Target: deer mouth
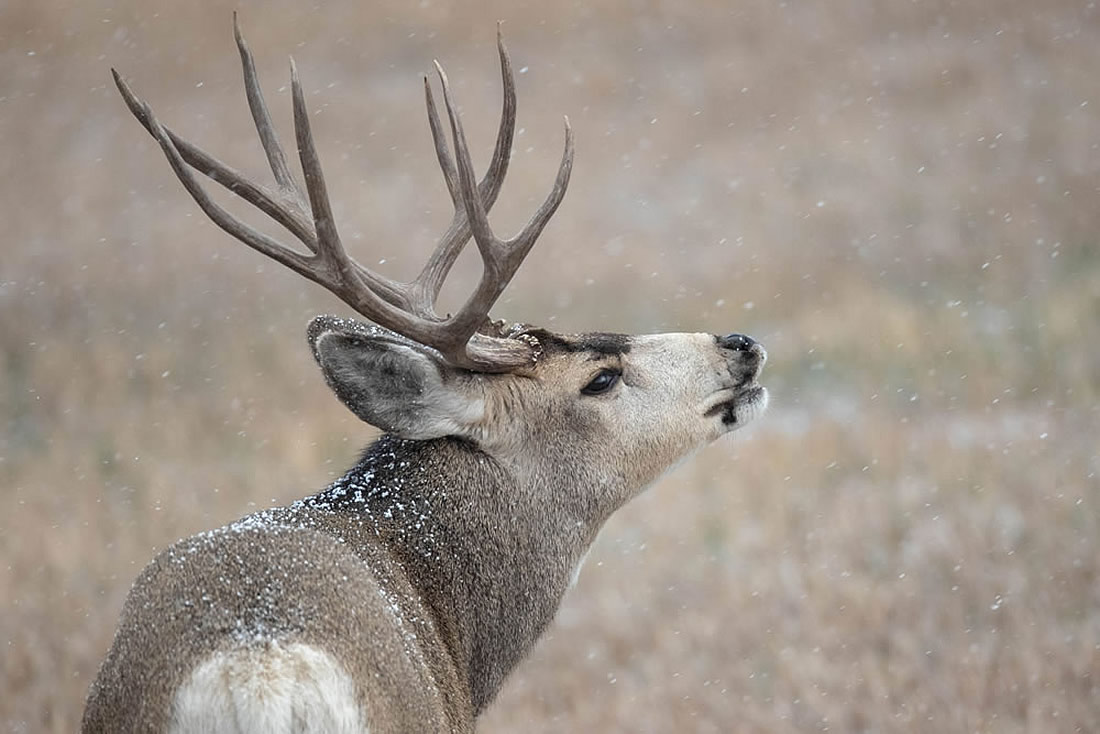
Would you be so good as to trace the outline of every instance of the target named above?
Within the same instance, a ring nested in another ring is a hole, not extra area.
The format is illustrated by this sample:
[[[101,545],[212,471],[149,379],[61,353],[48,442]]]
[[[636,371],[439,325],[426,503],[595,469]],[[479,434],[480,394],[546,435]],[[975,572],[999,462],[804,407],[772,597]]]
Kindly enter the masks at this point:
[[[766,409],[768,401],[768,390],[754,380],[732,390],[730,395],[707,410],[705,417],[720,417],[722,425],[730,429],[743,425],[757,417]]]

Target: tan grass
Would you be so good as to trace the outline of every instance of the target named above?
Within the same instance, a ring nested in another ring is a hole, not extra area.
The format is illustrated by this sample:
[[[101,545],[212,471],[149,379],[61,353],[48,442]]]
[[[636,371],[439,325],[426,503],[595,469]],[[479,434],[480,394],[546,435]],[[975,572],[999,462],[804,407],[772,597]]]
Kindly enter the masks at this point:
[[[497,112],[492,23],[502,17],[520,75],[520,133],[510,180],[496,214],[502,228],[518,224],[549,183],[560,146],[559,115],[569,113],[579,140],[571,194],[498,310],[512,318],[572,329],[747,331],[767,343],[775,410],[750,431],[710,448],[610,522],[554,626],[484,718],[482,731],[733,732],[1100,732],[1100,247],[1100,28],[1097,8],[1081,2],[755,2],[436,5],[432,3],[238,4],[281,126],[286,126],[285,55],[294,52],[305,80],[343,235],[363,260],[407,277],[449,214],[421,117],[417,75],[437,56],[449,66],[482,160]],[[154,552],[179,537],[312,491],[343,470],[369,436],[325,391],[302,342],[310,315],[340,307],[234,242],[202,219],[110,87],[107,66],[119,66],[173,126],[253,174],[264,173],[242,101],[226,3],[11,3],[0,5],[0,209],[4,230],[0,276],[0,731],[72,732],[130,581]],[[467,261],[449,298],[458,298],[477,270]]]

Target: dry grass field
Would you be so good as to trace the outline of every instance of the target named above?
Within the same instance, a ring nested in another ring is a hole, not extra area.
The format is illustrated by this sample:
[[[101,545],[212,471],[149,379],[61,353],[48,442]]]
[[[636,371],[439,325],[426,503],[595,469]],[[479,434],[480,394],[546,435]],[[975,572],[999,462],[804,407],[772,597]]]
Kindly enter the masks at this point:
[[[504,232],[520,224],[551,182],[567,113],[578,138],[571,192],[496,312],[556,329],[746,331],[767,344],[773,408],[759,423],[709,448],[612,519],[552,628],[483,718],[481,732],[1100,732],[1100,10],[1089,0],[934,2],[506,2],[238,3],[238,7],[279,125],[289,131],[288,54],[300,65],[343,239],[361,260],[397,277],[411,276],[451,214],[424,120],[419,77],[438,56],[454,81],[479,166],[487,160],[500,100],[493,27],[501,18],[518,73],[519,129],[512,169],[493,219]],[[107,69],[116,65],[173,128],[253,175],[266,173],[243,98],[228,3],[6,1],[0,9],[0,495],[0,732],[72,732],[131,580],[156,551],[180,537],[312,492],[343,471],[372,434],[329,395],[305,345],[304,326],[314,313],[347,311],[330,296],[248,250],[206,221],[117,96]],[[473,257],[458,269],[447,298],[457,299],[478,274]]]

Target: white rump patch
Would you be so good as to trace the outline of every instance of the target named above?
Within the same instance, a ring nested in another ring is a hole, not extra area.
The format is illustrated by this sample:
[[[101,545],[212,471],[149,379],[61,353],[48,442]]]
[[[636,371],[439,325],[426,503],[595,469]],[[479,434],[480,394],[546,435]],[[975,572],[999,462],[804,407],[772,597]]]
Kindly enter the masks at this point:
[[[259,646],[215,653],[197,666],[176,693],[169,733],[175,734],[368,734],[367,719],[358,703],[354,683],[342,665],[328,653],[307,644],[269,642]]]

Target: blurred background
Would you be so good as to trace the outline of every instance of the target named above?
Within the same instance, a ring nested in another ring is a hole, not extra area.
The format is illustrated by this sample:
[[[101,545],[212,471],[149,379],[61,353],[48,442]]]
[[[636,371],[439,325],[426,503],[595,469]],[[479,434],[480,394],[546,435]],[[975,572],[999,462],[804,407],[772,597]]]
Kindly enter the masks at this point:
[[[749,332],[767,345],[773,408],[759,423],[713,445],[618,514],[606,528],[555,623],[482,720],[481,732],[1100,732],[1100,146],[1100,12],[1090,0],[995,2],[485,2],[59,2],[11,0],[0,4],[0,219],[0,731],[73,732],[130,582],[155,552],[178,538],[311,493],[342,473],[373,434],[331,398],[308,352],[303,328],[314,313],[349,313],[336,299],[236,242],[205,220],[109,82],[115,65],[173,129],[252,176],[269,181],[244,99],[230,16],[238,8],[277,124],[291,138],[287,56],[296,56],[344,242],[359,260],[399,279],[413,276],[451,215],[423,113],[420,76],[438,57],[452,77],[479,168],[488,161],[500,104],[494,25],[502,19],[518,77],[519,119],[512,170],[492,217],[500,232],[518,229],[549,188],[560,153],[562,114],[572,119],[578,155],[566,201],[494,313],[560,330]],[[475,284],[478,263],[463,260],[444,296],[454,304]]]

